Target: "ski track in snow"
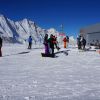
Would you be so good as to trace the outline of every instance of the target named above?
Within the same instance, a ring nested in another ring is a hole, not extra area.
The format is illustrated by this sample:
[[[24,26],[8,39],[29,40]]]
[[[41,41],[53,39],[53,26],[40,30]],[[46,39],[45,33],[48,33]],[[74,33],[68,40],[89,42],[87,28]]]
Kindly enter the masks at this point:
[[[43,49],[37,49],[27,50],[26,46],[20,45],[7,45],[3,47],[3,56],[5,57],[0,58],[0,100],[100,100],[100,55],[96,52],[80,52],[76,49],[69,49],[72,51],[68,51],[69,55],[67,56],[62,53],[61,54],[57,54],[58,58],[42,58],[41,56],[41,52],[43,52]],[[30,52],[23,54],[18,54],[22,52]],[[35,47],[34,45],[33,48],[39,48],[39,46]]]

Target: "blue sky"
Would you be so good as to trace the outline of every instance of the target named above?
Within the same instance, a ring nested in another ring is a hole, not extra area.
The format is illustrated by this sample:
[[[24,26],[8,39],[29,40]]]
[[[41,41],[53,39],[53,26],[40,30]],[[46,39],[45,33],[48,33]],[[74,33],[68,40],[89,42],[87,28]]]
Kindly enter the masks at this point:
[[[51,28],[53,27],[60,31],[60,25],[63,24],[64,26],[64,31],[67,35],[71,36],[72,35],[77,36],[81,27],[84,27],[93,24],[99,23],[100,21],[100,0],[0,0],[0,13],[3,14],[9,18],[16,21],[19,20],[24,19],[22,18],[27,18],[31,20],[36,22],[39,26],[48,29],[46,28]]]

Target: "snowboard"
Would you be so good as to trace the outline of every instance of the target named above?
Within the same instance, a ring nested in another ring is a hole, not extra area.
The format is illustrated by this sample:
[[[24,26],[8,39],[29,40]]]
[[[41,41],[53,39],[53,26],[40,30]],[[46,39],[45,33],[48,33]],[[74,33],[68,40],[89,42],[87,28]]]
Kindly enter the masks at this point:
[[[55,56],[55,54],[49,54],[41,53],[41,56],[44,57],[50,57],[54,58]]]
[[[54,54],[57,54],[62,53],[66,55],[68,55],[68,51],[70,50],[62,50],[64,51],[59,51]]]

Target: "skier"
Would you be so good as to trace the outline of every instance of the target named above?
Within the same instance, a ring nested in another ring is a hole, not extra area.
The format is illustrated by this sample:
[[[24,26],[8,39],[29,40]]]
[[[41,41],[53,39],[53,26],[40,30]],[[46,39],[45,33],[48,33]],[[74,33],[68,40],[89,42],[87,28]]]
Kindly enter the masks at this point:
[[[2,44],[2,38],[0,36],[0,57],[2,57],[2,50],[1,52]]]
[[[31,49],[32,47],[32,37],[30,35],[28,41],[29,42],[28,49]]]
[[[48,34],[45,34],[44,41],[44,43],[43,43],[45,47],[45,54],[49,54],[49,50],[48,39]]]

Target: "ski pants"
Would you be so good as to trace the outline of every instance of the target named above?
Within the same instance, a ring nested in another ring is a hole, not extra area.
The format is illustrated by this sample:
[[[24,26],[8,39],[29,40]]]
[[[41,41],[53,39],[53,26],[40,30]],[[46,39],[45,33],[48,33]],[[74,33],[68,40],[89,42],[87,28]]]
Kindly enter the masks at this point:
[[[49,54],[49,49],[48,45],[45,45],[45,54]]]
[[[64,42],[64,48],[67,48],[67,42]]]

